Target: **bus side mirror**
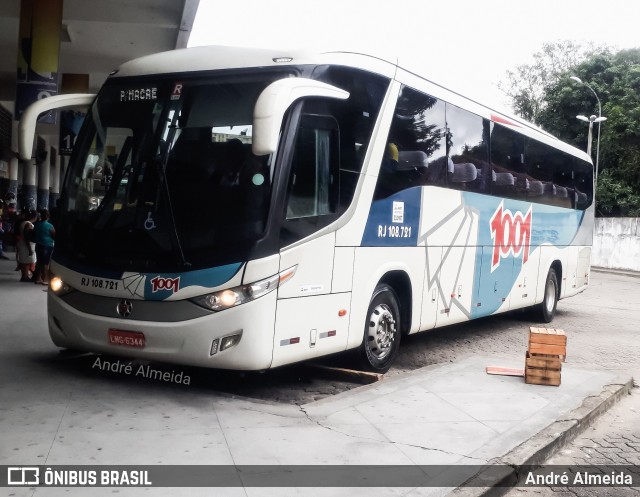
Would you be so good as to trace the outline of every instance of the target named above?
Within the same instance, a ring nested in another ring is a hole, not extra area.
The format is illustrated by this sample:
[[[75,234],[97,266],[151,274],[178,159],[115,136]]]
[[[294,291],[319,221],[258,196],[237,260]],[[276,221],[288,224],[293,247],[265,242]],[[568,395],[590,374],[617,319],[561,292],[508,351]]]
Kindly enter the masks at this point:
[[[67,107],[84,106],[89,106],[95,98],[95,94],[64,94],[44,98],[33,103],[24,111],[19,124],[19,155],[22,160],[27,160],[31,159],[33,147],[36,126],[39,115],[50,110]]]
[[[343,100],[349,98],[349,93],[339,88],[318,81],[305,78],[287,78],[276,81],[265,88],[258,98],[254,108],[253,123],[253,136],[252,151],[254,155],[259,156],[267,155],[275,152],[278,144],[279,133],[285,113],[292,103],[301,98],[308,97],[315,97],[334,98]]]

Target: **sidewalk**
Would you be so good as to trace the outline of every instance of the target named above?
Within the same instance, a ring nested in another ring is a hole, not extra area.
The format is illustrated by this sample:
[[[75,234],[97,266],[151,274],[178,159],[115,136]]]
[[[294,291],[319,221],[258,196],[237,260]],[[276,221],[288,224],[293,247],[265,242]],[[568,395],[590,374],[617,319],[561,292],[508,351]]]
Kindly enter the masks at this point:
[[[397,473],[421,465],[463,465],[473,468],[488,463],[518,464],[543,462],[553,449],[580,430],[632,386],[630,377],[618,377],[610,371],[582,369],[567,363],[563,368],[561,387],[526,385],[521,377],[493,376],[485,374],[485,366],[522,367],[522,359],[471,357],[456,363],[428,367],[301,406],[264,402],[229,396],[207,389],[107,373],[94,369],[95,355],[64,359],[50,341],[46,327],[45,293],[34,285],[18,284],[13,264],[0,260],[0,309],[2,313],[0,360],[0,465],[112,465],[266,465],[283,469],[299,464],[320,470],[327,465],[342,469],[342,474],[329,475],[324,488],[259,488],[255,487],[201,488],[104,489],[102,494],[79,488],[37,488],[35,495],[102,495],[117,490],[119,495],[309,495],[375,495],[438,496],[447,494],[471,475],[461,467],[453,466],[441,487],[419,487],[410,478],[399,484]],[[397,469],[378,475],[389,486],[337,489],[345,476],[357,477],[357,473],[345,474],[350,464],[362,469],[387,464]],[[12,496],[33,495],[35,490],[10,488]],[[482,495],[484,488],[466,488],[463,495]],[[162,366],[165,370],[179,372],[180,366]],[[248,482],[240,476],[238,485]]]
[[[623,395],[619,402],[611,408],[559,452],[547,460],[545,464],[569,467],[598,465],[611,466],[621,466],[634,465],[640,467],[640,388],[636,385],[628,395]],[[592,497],[596,495],[614,495],[618,497],[630,497],[640,495],[640,487],[618,487],[614,489],[598,489],[573,486],[569,489],[548,486],[533,488],[514,488],[507,493],[505,497],[560,497],[564,495],[575,497]]]

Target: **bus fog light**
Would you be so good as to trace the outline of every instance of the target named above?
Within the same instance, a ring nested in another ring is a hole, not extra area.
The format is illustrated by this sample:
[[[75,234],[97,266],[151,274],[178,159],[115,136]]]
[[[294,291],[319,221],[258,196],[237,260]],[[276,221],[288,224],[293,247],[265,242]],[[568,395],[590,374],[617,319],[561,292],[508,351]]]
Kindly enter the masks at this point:
[[[213,340],[211,348],[210,353],[211,356],[215,355],[218,351],[219,343],[219,338],[218,340],[217,338]]]
[[[220,351],[222,351],[235,346],[240,342],[241,337],[241,333],[222,338],[220,346]]]

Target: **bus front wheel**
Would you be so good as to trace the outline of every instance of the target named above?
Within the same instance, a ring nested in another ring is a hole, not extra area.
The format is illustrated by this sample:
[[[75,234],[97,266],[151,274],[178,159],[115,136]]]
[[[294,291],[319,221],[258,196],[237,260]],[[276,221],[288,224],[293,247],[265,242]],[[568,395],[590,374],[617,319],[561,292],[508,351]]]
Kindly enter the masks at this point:
[[[367,313],[367,320],[365,324],[363,341],[360,348],[360,355],[362,366],[368,370],[380,373],[387,372],[397,353],[400,342],[401,332],[400,313],[396,295],[392,288],[385,284],[379,284],[374,291]]]
[[[537,317],[542,323],[548,323],[553,320],[556,310],[558,299],[558,281],[556,272],[554,268],[550,268],[545,284],[544,290],[543,301],[535,308]]]

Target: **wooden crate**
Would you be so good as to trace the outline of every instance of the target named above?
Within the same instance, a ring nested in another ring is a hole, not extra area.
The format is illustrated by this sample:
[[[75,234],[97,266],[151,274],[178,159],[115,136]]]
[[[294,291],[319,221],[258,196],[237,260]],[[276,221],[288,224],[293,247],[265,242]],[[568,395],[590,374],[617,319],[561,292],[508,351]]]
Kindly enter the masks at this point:
[[[562,329],[548,328],[542,328],[530,327],[529,342],[528,351],[532,354],[557,355],[562,357],[563,361],[566,356],[566,348],[567,338],[565,333]]]
[[[562,365],[560,357],[554,354],[538,354],[527,352],[525,362],[525,383],[533,384],[559,386],[561,381],[561,369]]]

